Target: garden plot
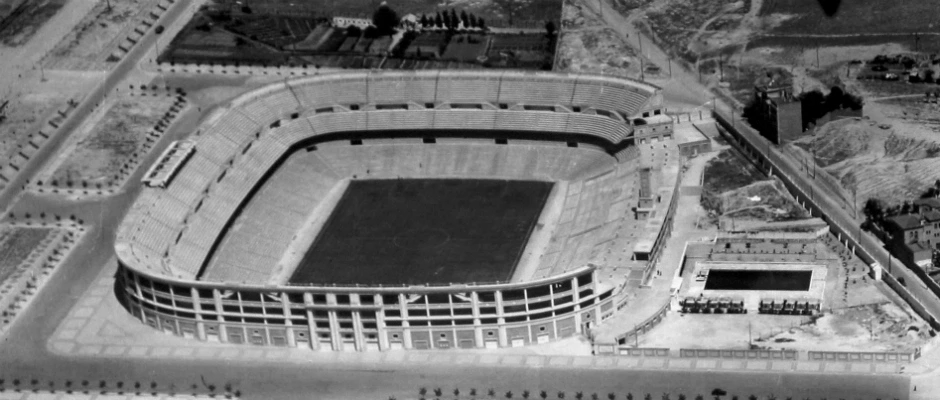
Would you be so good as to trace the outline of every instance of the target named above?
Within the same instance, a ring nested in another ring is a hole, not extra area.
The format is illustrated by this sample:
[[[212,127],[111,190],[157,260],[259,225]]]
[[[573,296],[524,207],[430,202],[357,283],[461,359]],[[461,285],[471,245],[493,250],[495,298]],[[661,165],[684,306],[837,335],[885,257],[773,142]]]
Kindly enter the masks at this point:
[[[150,148],[154,129],[173,107],[180,107],[174,104],[178,100],[172,93],[161,90],[142,90],[130,96],[117,99],[100,108],[85,121],[71,137],[60,154],[37,178],[37,184],[61,188],[99,188],[118,185],[131,172]]]

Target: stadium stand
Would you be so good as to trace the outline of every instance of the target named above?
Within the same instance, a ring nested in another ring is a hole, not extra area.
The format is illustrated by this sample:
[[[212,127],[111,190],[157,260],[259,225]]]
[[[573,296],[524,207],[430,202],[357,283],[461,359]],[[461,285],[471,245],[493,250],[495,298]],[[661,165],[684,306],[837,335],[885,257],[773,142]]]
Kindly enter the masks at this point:
[[[200,291],[247,294],[261,289],[303,221],[336,180],[345,177],[408,177],[467,176],[571,181],[566,192],[561,219],[537,272],[518,287],[536,292],[539,284],[592,286],[590,307],[582,300],[580,310],[551,317],[553,338],[580,332],[579,321],[600,319],[594,308],[610,304],[611,289],[598,286],[594,267],[585,267],[600,252],[618,245],[607,239],[620,225],[610,204],[632,204],[634,181],[628,177],[642,163],[661,163],[667,153],[638,154],[629,147],[632,116],[662,107],[658,88],[645,83],[610,77],[507,71],[422,71],[408,72],[358,72],[323,75],[276,83],[244,94],[213,115],[194,138],[195,152],[165,188],[145,188],[119,229],[116,249],[127,285],[145,285],[162,280],[184,288],[200,277]],[[284,343],[295,346],[342,348],[346,340],[338,326],[294,336],[292,328],[268,321],[271,337],[252,343]],[[416,329],[393,332],[366,327],[354,334],[355,349],[376,348],[436,348],[444,344],[422,342]],[[421,130],[530,131],[550,141],[527,143],[513,139],[470,139],[459,143],[447,138],[421,145]],[[371,138],[325,142],[317,138],[328,133],[392,130],[415,132],[415,138],[373,143]],[[519,326],[502,326],[497,346],[510,346],[518,335],[524,343],[535,342],[536,317],[524,317]],[[246,322],[191,332],[202,339],[214,332],[224,341],[247,342]],[[161,319],[146,317],[159,304],[143,305],[149,301],[128,290],[130,306],[143,322]],[[291,157],[268,177],[268,171],[291,149],[309,145],[312,138],[317,150],[302,152],[295,164]],[[598,143],[571,143],[549,138],[552,133],[574,133],[598,138]],[[157,310],[178,323],[171,330],[184,336],[195,323],[181,315]],[[408,109],[381,109],[380,104],[406,104]],[[479,338],[471,340],[471,347],[490,346]],[[288,290],[280,284],[262,290]],[[554,106],[525,109],[525,104]],[[454,104],[478,104],[450,110]]]

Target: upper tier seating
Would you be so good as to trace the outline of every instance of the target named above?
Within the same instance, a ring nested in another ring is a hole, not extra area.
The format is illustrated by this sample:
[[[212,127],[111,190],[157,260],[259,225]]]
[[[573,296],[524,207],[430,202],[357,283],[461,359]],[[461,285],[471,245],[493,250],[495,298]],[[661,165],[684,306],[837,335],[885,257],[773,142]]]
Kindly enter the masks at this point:
[[[322,75],[273,84],[235,98],[227,109],[220,109],[208,125],[195,136],[196,150],[165,190],[145,188],[119,230],[119,257],[131,257],[152,270],[167,272],[166,268],[154,264],[167,253],[170,273],[189,278],[199,273],[216,238],[231,221],[242,201],[288,147],[306,138],[329,133],[386,129],[412,130],[431,129],[461,129],[566,132],[594,135],[617,145],[630,136],[630,126],[605,116],[562,112],[477,109],[437,110],[388,110],[315,113],[315,109],[338,106],[338,110],[374,104],[401,103],[469,103],[562,105],[595,108],[630,116],[657,99],[658,87],[617,78],[509,71],[418,71],[414,72],[348,73]],[[540,149],[532,160],[511,157],[505,149],[494,148],[480,152],[493,161],[476,161],[480,167],[459,151],[425,164],[402,166],[397,170],[403,175],[422,174],[430,176],[435,168],[447,174],[485,175],[504,167],[535,178],[565,156],[565,150]],[[393,159],[380,157],[368,164],[385,171],[395,163]],[[285,206],[299,206],[306,195],[279,196]],[[276,214],[277,225],[292,224],[299,214]],[[583,260],[586,249],[558,255],[557,259]],[[244,246],[253,254],[271,258],[272,249]],[[281,237],[285,233],[266,228],[263,234]],[[590,226],[599,218],[577,214]],[[223,262],[251,272],[234,259]],[[245,226],[262,226],[255,221],[245,221]],[[401,150],[401,154],[423,150],[410,148]],[[588,208],[597,206],[588,199],[584,204]],[[269,265],[257,274],[269,273]],[[661,161],[657,154],[650,161]],[[481,167],[489,163],[487,172]],[[583,170],[595,168],[587,164]],[[370,170],[356,172],[370,174]]]

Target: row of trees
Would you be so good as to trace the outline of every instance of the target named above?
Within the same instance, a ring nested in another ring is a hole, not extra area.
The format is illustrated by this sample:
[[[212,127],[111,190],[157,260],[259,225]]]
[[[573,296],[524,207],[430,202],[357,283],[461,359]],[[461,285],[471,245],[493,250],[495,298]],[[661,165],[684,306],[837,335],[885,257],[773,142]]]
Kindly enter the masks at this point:
[[[816,121],[832,111],[843,109],[860,110],[863,105],[863,100],[858,96],[845,92],[837,86],[831,88],[830,92],[825,95],[817,89],[808,92],[804,92],[796,97],[801,101],[802,125],[804,130],[809,128],[810,124],[815,124]]]
[[[433,393],[433,398],[438,399],[445,397],[444,391],[440,388],[436,388],[431,391],[423,387],[419,389],[420,399],[424,400]],[[564,400],[567,395],[565,391],[560,391],[550,394],[548,391],[542,390],[537,394],[538,398],[545,400],[550,397]],[[606,394],[606,399],[611,400],[616,400],[622,398],[628,400],[639,400],[641,399],[628,392],[624,397],[620,397],[615,393],[611,392]],[[720,388],[714,388],[710,394],[714,399],[718,400],[727,395],[727,391]],[[521,398],[526,399],[534,397],[534,394],[528,390],[521,391]],[[584,400],[586,397],[583,392],[579,391],[572,396],[577,400]],[[493,398],[497,397],[496,389],[490,388],[486,392],[487,396]],[[672,400],[672,395],[668,393],[663,393],[659,399],[664,400]],[[514,398],[515,392],[508,391],[502,396],[508,399]],[[654,395],[647,393],[641,398],[644,400],[654,400]],[[593,393],[588,397],[592,400],[600,400],[600,395]],[[690,400],[685,394],[679,394],[676,398],[678,400]],[[454,397],[459,397],[462,393],[458,388],[452,391]],[[470,389],[469,396],[477,396],[478,394],[476,389]],[[757,396],[752,394],[745,398],[748,400],[758,400]],[[736,395],[732,395],[729,400],[742,400],[743,398]],[[706,397],[700,394],[694,397],[695,400],[704,400]],[[766,398],[769,400],[779,400],[775,395],[771,394]],[[785,397],[786,400],[793,400],[793,397]],[[388,400],[396,400],[393,396]]]
[[[429,28],[433,27],[442,28],[453,30],[457,29],[462,26],[465,29],[473,28],[486,29],[486,23],[483,17],[476,17],[473,13],[468,14],[465,10],[458,15],[454,9],[449,10],[451,11],[437,12],[435,16],[422,15],[419,21],[422,28]]]

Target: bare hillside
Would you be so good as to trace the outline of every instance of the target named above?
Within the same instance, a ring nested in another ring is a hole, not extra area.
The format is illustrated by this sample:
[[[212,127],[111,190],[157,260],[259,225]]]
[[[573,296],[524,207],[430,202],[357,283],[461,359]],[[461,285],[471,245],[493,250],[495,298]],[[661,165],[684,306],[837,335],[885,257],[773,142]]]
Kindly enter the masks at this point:
[[[817,165],[838,180],[846,194],[857,188],[857,199],[860,203],[872,197],[894,204],[917,197],[940,176],[940,142],[909,135],[888,125],[880,125],[872,121],[860,119],[847,119],[826,124],[813,136],[806,137],[788,145],[788,150],[806,159],[811,159],[814,148]]]

